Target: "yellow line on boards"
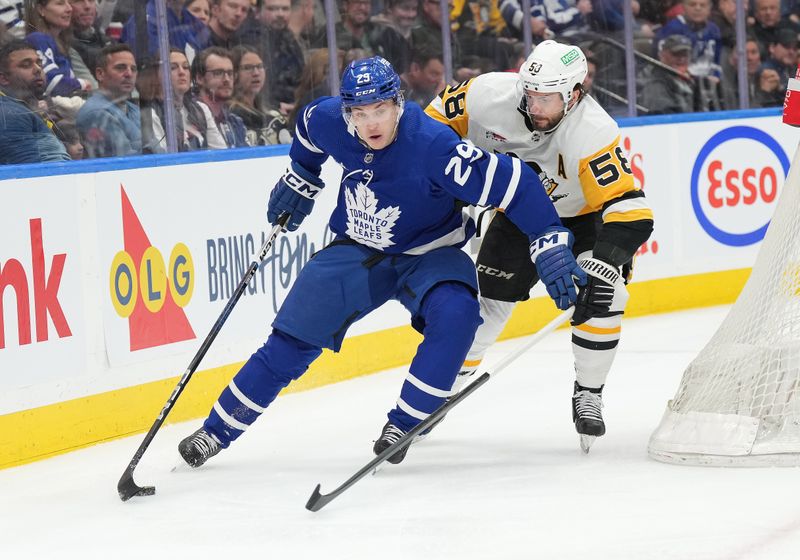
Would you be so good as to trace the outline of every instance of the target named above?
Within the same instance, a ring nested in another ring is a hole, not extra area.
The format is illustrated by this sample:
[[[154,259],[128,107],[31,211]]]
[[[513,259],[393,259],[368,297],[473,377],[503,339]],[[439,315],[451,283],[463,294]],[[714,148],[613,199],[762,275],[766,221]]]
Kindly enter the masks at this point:
[[[179,375],[167,379],[8,414],[0,416],[0,469],[20,465],[148,430],[179,380]],[[285,392],[303,391],[409,363],[422,337],[410,327],[397,327],[346,339],[338,356],[326,350],[302,378],[288,387]],[[626,311],[627,317],[733,303],[750,273],[750,268],[633,283],[628,287],[631,295]],[[178,422],[205,416],[222,390],[241,366],[241,362],[195,373],[168,418],[168,422]],[[532,334],[556,316],[557,310],[548,298],[535,298],[518,305],[500,338],[510,338]]]

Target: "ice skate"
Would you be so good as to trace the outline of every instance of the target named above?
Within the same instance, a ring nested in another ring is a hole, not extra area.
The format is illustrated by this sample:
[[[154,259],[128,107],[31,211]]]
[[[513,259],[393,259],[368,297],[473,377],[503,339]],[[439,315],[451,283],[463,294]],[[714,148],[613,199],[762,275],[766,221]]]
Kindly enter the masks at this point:
[[[204,464],[207,460],[220,452],[222,448],[221,444],[216,437],[201,428],[180,442],[178,449],[180,454],[188,465],[193,468],[197,468]]]
[[[572,400],[573,421],[580,438],[580,447],[584,453],[589,453],[591,447],[597,437],[604,435],[605,431],[605,425],[602,416],[602,386],[596,389],[583,387],[575,382]]]
[[[373,447],[374,454],[378,455],[392,445],[407,433],[400,428],[388,422],[384,426],[381,434],[379,438],[375,443]],[[395,464],[402,462],[408,450],[410,443],[409,443],[386,460],[390,463]]]

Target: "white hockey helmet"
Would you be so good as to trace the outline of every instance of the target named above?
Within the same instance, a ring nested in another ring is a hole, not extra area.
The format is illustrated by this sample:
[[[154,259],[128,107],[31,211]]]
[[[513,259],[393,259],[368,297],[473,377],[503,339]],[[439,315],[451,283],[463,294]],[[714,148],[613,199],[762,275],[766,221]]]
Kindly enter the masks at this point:
[[[561,93],[564,103],[564,115],[569,111],[567,107],[573,91],[576,85],[581,85],[589,72],[586,57],[579,47],[560,43],[552,40],[547,40],[537,45],[519,69],[520,84],[524,96],[525,91],[547,93]]]

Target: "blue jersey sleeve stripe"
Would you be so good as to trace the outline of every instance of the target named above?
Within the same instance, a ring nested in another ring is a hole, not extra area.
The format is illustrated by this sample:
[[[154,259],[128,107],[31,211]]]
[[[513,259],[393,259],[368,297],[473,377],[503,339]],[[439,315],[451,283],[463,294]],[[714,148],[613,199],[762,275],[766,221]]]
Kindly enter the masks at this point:
[[[495,174],[498,162],[496,154],[488,153],[489,159],[489,163],[481,195],[477,204],[479,206],[485,206],[488,200]]]
[[[324,152],[318,148],[314,145],[309,140],[304,137],[300,130],[299,126],[296,126],[295,132],[295,136],[305,148],[312,152],[321,154]]]
[[[516,193],[521,173],[520,160],[514,157],[515,158],[511,158],[512,164],[512,175],[506,190],[506,192],[499,206],[500,209],[505,209],[510,204]]]

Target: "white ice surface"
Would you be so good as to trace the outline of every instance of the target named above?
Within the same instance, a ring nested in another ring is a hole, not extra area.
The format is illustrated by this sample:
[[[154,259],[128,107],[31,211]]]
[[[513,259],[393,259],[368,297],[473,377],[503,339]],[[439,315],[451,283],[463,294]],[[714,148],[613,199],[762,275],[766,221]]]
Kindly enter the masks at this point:
[[[413,446],[402,465],[389,465],[368,476],[316,514],[303,508],[316,482],[328,493],[371,459],[371,445],[397,395],[405,371],[397,369],[308,392],[281,397],[247,434],[201,469],[170,471],[179,462],[176,446],[200,421],[168,426],[158,434],[135,474],[139,484],[156,484],[157,495],[120,502],[115,483],[141,441],[141,435],[0,472],[0,558],[78,558],[197,559],[201,558],[342,559],[744,560],[800,560],[800,470],[795,468],[733,469],[665,465],[648,459],[645,446],[686,366],[717,328],[727,307],[625,320],[621,347],[604,394],[608,434],[598,440],[588,457],[581,454],[569,413],[573,378],[568,330],[552,334],[457,407],[426,441]],[[484,363],[489,367],[521,343],[521,339],[496,345]]]

